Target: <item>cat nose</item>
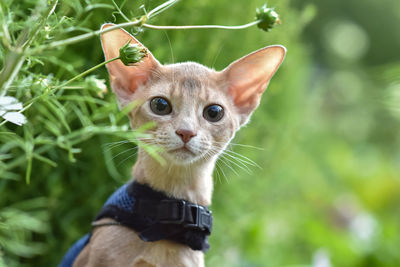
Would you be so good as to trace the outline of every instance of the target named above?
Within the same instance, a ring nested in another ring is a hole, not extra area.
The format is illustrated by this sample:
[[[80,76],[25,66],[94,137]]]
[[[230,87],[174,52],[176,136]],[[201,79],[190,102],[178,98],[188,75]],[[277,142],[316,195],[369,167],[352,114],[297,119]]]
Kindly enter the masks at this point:
[[[176,130],[176,134],[181,138],[184,143],[185,143],[189,142],[191,138],[197,135],[194,131],[190,130],[182,129],[178,129],[180,130]]]

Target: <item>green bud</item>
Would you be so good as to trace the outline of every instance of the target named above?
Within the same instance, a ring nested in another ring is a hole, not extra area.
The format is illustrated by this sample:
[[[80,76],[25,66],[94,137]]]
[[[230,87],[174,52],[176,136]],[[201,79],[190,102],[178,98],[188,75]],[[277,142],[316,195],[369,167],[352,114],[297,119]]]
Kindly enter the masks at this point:
[[[119,49],[120,55],[120,60],[127,66],[132,66],[139,62],[145,57],[147,56],[147,49],[142,46],[138,44],[132,44],[128,42],[123,46]]]
[[[261,21],[256,25],[263,30],[268,32],[270,30],[275,26],[281,22],[279,18],[279,15],[275,12],[274,8],[268,8],[266,4],[265,4],[261,7],[256,9],[256,19]]]

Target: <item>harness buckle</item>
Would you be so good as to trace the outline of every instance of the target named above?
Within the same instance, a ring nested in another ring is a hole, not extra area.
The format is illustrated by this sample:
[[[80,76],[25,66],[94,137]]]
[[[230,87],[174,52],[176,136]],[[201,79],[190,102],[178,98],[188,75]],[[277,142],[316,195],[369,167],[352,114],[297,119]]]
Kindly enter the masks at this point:
[[[159,214],[163,214],[166,210],[160,210],[163,209],[167,209],[176,210],[178,214],[173,218],[169,216],[166,216],[166,218],[158,218],[158,222],[160,223],[171,224],[181,224],[184,222],[185,218],[185,211],[186,201],[182,200],[175,200],[163,199],[165,200],[161,200],[159,207],[160,211]],[[170,216],[170,211],[168,211],[169,214]]]
[[[212,213],[204,207],[196,204],[192,204],[186,203],[186,206],[190,208],[194,217],[193,223],[185,223],[184,226],[188,228],[199,228],[202,230],[206,230],[210,232],[211,232],[212,224]]]

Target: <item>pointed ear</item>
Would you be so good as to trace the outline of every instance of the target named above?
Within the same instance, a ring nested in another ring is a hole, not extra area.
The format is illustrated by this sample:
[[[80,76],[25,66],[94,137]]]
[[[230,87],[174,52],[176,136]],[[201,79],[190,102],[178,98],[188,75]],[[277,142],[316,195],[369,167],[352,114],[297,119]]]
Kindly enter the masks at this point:
[[[127,66],[123,64],[121,60],[116,60],[106,64],[109,74],[111,86],[118,99],[120,106],[123,106],[132,101],[132,96],[140,85],[145,84],[150,77],[153,70],[161,65],[146,48],[147,52],[147,56],[143,58],[140,62],[133,66]],[[129,42],[133,44],[137,44],[144,47],[142,44],[126,31],[122,29],[117,29],[101,34],[101,42],[106,61],[119,56],[119,49]],[[103,24],[101,30],[114,26],[114,24]]]
[[[259,104],[262,94],[268,85],[270,80],[279,67],[285,57],[286,51],[285,47],[276,45],[260,49],[234,62],[221,72],[223,83],[225,83],[229,94],[232,98],[235,105],[241,116],[240,123],[243,124],[247,122],[251,114]]]

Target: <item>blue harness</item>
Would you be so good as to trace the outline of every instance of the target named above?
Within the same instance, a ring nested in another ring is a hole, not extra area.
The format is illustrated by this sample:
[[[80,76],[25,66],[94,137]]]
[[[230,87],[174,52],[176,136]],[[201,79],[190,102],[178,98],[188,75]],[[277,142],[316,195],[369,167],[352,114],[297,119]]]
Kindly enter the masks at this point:
[[[109,197],[102,209],[95,219],[93,226],[104,226],[102,225],[96,225],[96,221],[105,218],[112,218],[120,224],[128,227],[136,231],[141,239],[148,242],[163,240],[170,240],[187,245],[194,250],[198,250],[207,251],[209,248],[208,237],[211,233],[212,225],[212,213],[204,206],[198,205],[184,200],[168,197],[165,193],[155,190],[144,184],[140,184],[134,181],[122,186]],[[59,266],[60,267],[71,267],[80,253],[90,241],[91,233],[88,233],[80,239],[68,250]]]

